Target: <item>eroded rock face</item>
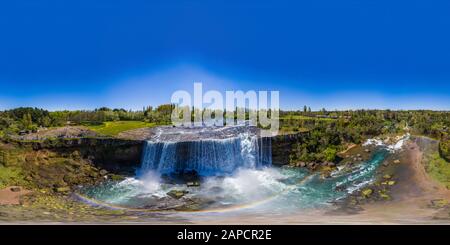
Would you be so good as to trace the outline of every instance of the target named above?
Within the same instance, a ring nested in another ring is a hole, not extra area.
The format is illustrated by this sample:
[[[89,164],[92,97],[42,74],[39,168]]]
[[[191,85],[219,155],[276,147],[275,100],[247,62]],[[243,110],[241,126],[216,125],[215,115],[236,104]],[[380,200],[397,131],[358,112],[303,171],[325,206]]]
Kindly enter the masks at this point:
[[[289,164],[290,163],[290,159],[289,158],[292,152],[295,143],[301,142],[302,138],[303,138],[309,133],[305,132],[304,133],[300,133],[284,135],[280,135],[272,137],[271,136],[272,158],[272,164],[280,166]]]
[[[77,160],[84,159],[89,161],[97,167],[115,173],[134,173],[134,170],[140,166],[143,142],[135,140],[128,140],[112,138],[58,138],[54,139],[47,139],[43,141],[20,141],[12,140],[7,142],[20,148],[32,148],[35,152],[46,150],[59,154],[64,157],[69,156],[73,159]]]

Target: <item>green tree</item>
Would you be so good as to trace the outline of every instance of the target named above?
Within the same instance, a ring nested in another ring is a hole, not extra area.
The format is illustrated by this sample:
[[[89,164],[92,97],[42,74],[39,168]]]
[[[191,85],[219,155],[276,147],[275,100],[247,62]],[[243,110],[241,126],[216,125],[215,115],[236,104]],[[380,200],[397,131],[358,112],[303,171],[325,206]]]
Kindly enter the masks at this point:
[[[33,126],[32,118],[30,113],[27,113],[23,115],[22,121],[21,121],[24,128],[28,130],[31,130]]]

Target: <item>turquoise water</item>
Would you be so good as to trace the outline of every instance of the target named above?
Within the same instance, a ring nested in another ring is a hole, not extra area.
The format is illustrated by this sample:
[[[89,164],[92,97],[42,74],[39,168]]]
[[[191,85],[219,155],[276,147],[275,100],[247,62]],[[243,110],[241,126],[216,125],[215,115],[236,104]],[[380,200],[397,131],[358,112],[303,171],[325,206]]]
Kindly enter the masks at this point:
[[[268,167],[257,169],[239,169],[232,174],[224,176],[211,176],[203,178],[200,187],[188,187],[183,184],[164,184],[157,173],[150,171],[145,174],[119,182],[108,182],[98,186],[81,189],[81,194],[87,198],[103,205],[130,208],[138,208],[157,207],[160,203],[174,200],[166,194],[172,190],[182,190],[187,192],[185,196],[175,202],[180,203],[187,200],[196,200],[201,203],[206,203],[202,208],[208,210],[227,209],[232,210],[240,208],[266,210],[273,212],[306,208],[319,208],[328,206],[355,191],[364,187],[372,181],[377,169],[389,153],[386,149],[379,149],[373,153],[369,160],[361,164],[349,167],[340,167],[332,173],[330,178],[323,179],[318,173],[311,173],[304,169],[283,167],[284,168]]]

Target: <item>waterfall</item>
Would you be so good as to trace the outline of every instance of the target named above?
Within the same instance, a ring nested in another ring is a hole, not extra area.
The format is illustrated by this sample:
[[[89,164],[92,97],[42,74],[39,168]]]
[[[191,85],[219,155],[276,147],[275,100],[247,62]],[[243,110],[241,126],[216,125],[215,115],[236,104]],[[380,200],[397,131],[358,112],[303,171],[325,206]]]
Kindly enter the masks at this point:
[[[141,168],[138,173],[144,173],[150,171],[155,171],[162,174],[178,173],[184,171],[194,170],[199,174],[205,176],[228,174],[233,173],[236,169],[241,168],[256,169],[265,166],[270,166],[272,161],[271,150],[271,143],[270,138],[263,138],[243,133],[236,137],[224,139],[209,139],[193,141],[171,142],[160,142],[146,141],[144,147]]]

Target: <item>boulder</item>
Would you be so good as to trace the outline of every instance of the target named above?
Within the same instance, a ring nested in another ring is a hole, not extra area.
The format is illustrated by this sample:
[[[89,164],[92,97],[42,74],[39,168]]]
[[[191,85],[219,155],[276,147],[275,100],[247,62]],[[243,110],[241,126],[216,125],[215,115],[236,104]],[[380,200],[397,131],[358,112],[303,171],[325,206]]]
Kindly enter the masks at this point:
[[[390,186],[392,186],[396,184],[396,181],[389,181],[386,183]]]
[[[191,181],[193,182],[188,182],[185,184],[189,187],[199,187],[200,186],[200,182],[196,181]]]
[[[331,173],[328,171],[321,173],[321,177],[322,179],[326,179],[331,178]]]
[[[13,192],[20,192],[21,190],[21,188],[19,187],[12,187],[9,189]]]
[[[373,192],[373,190],[369,188],[365,189],[361,192],[361,193],[363,197],[367,198],[371,196]]]
[[[172,190],[168,192],[167,195],[175,199],[179,199],[186,195],[188,192],[189,191],[181,190]]]
[[[393,177],[391,175],[387,174],[382,177],[385,179],[390,179]]]
[[[70,191],[70,187],[59,187],[55,189],[56,192],[61,193],[66,193]]]
[[[443,199],[434,199],[436,200],[431,200],[431,207],[434,208],[443,208],[448,206],[449,204],[449,202],[447,200]]]
[[[389,200],[387,199],[390,199],[390,196],[387,194],[383,192],[380,192],[379,195],[381,198]]]

